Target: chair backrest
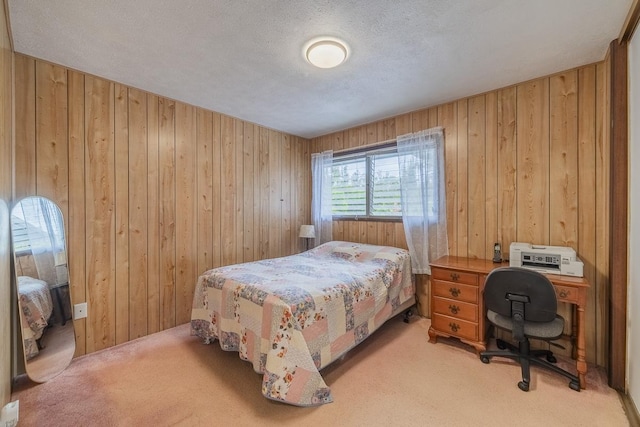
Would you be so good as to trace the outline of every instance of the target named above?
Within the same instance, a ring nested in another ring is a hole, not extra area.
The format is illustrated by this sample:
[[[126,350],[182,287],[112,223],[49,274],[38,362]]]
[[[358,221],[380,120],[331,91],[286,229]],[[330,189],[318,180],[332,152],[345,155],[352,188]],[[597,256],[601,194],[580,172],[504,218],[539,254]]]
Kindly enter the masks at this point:
[[[527,301],[524,305],[524,320],[534,322],[550,322],[555,319],[557,310],[557,298],[553,285],[547,277],[535,271],[518,267],[504,267],[495,269],[487,276],[484,291],[484,300],[486,308],[503,316],[512,317],[512,301],[507,298],[509,294],[522,296]]]

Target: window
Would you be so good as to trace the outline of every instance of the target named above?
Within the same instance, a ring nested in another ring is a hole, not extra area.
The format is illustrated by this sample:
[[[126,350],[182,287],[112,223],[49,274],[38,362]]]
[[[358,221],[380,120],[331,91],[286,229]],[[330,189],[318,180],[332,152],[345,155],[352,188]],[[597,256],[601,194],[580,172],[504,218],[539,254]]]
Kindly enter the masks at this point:
[[[48,205],[41,202],[36,198],[28,198],[21,201],[12,211],[11,218],[12,236],[13,246],[16,253],[22,253],[46,251],[51,251],[53,246],[64,246],[64,232],[61,221],[59,221],[57,215],[53,218],[45,214]],[[53,243],[50,236],[49,232],[53,233]],[[53,250],[58,250],[60,247],[53,247]]]
[[[378,218],[397,219],[401,218],[400,191],[400,181],[397,152],[395,146],[334,157],[332,169],[332,212],[334,217],[345,218]]]

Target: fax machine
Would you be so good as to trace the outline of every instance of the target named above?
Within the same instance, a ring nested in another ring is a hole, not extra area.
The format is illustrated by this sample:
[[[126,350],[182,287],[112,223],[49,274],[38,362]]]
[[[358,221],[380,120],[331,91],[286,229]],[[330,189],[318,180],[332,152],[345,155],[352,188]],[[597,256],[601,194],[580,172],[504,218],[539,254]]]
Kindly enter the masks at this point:
[[[583,263],[576,256],[576,251],[569,247],[532,245],[528,243],[523,243],[513,242],[510,246],[510,266],[527,268],[544,273],[548,273],[580,277],[583,277]]]

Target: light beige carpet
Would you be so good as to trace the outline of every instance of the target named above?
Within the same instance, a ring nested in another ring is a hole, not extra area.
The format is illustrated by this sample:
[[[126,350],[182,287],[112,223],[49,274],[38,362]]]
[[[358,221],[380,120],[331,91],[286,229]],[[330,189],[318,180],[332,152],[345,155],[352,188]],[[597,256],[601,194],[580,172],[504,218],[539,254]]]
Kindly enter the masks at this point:
[[[312,408],[299,408],[267,400],[261,394],[261,376],[235,353],[223,352],[217,344],[205,345],[191,335],[187,324],[97,353],[75,359],[66,371],[47,383],[36,385],[23,379],[16,385],[12,398],[20,400],[20,426],[206,426],[223,425],[246,426],[264,425],[401,426],[515,426],[629,426],[618,394],[607,386],[604,371],[590,367],[587,390],[578,393],[568,388],[565,378],[533,368],[531,392],[525,393],[518,389],[520,370],[513,362],[496,359],[489,366],[481,363],[474,351],[452,339],[436,344],[427,343],[428,319],[414,317],[408,326],[399,317],[391,320],[344,358],[325,369],[323,375],[333,394],[334,403]]]

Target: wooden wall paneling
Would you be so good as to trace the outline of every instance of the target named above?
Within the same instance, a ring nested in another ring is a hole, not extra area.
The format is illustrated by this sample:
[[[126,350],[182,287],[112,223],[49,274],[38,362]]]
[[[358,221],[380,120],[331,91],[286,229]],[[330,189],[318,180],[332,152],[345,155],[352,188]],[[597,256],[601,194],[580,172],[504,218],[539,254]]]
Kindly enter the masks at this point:
[[[517,237],[518,241],[540,244],[548,244],[549,240],[549,91],[549,78],[544,78],[518,85],[517,103],[517,130],[518,140],[517,163],[517,210],[518,214],[517,223]]]
[[[67,103],[67,78],[66,69],[46,63],[37,63],[36,68],[36,155],[37,160],[36,175],[36,193],[41,196],[47,197],[56,203],[62,211],[64,218],[68,218],[68,154],[67,145],[68,133],[67,122],[68,118]]]
[[[281,207],[280,222],[282,243],[281,256],[292,251],[292,240],[290,237],[292,233],[291,214],[292,216],[291,205],[291,174],[292,170],[291,157],[292,152],[291,147],[291,137],[288,135],[281,135],[281,156],[282,166],[280,167],[281,179],[280,183],[281,189],[281,197],[280,195]]]
[[[456,227],[457,241],[456,239],[457,250],[455,255],[465,257],[469,255],[469,208],[468,203],[469,187],[468,164],[469,166],[468,149],[468,99],[457,101],[457,139],[456,152],[457,164],[456,189],[457,187],[456,214],[457,218]]]
[[[159,136],[158,140],[159,158],[159,223],[160,291],[160,329],[164,330],[176,326],[176,236],[175,232],[176,226],[176,181],[175,158],[176,153],[175,140],[175,102],[164,98],[159,98]]]
[[[175,150],[176,206],[175,214],[176,220],[175,234],[176,254],[176,325],[186,323],[190,320],[193,297],[197,275],[196,271],[198,255],[197,238],[197,202],[196,157],[197,153],[196,136],[196,118],[195,107],[182,103],[176,103]]]
[[[306,182],[302,174],[303,161],[302,160],[302,145],[300,139],[295,136],[290,136],[291,144],[291,164],[289,176],[290,208],[290,230],[289,253],[299,253],[303,250],[302,241],[299,237],[300,224],[308,224],[308,222],[302,222],[304,217],[304,212],[300,208],[301,197],[304,197],[300,191],[306,187]],[[310,191],[307,197],[311,197]],[[307,166],[310,167],[310,162]]]
[[[236,229],[237,225],[236,208],[237,183],[235,174],[236,166],[235,127],[235,120],[227,116],[221,116],[221,136],[222,144],[221,151],[222,185],[221,189],[222,193],[221,207],[222,265],[229,265],[237,262],[237,255],[236,251],[237,237]]]
[[[404,231],[404,227],[402,222],[401,222],[394,223],[395,227],[394,226],[395,231],[394,234],[395,238],[395,242],[394,246],[407,249],[408,245],[406,241],[406,236]]]
[[[423,109],[411,113],[411,132],[416,132],[430,128],[429,127],[429,109]]]
[[[458,162],[457,155],[457,103],[449,103],[442,106],[438,107],[439,124],[443,127],[445,146],[445,185],[446,201],[447,223],[447,233],[449,250],[449,254],[454,256],[458,255],[457,212],[457,196],[458,198],[457,179]]]
[[[356,238],[355,242],[362,243],[367,243],[368,239],[367,240],[368,229],[369,231],[368,222],[369,221],[365,221],[361,220],[360,221],[356,221],[355,224],[357,231]]]
[[[292,136],[292,178],[290,183],[292,198],[292,244],[292,253],[300,253],[304,248],[302,240],[299,237],[299,229],[302,224],[310,224],[311,220],[310,210],[305,210],[305,198],[311,200],[311,183],[310,176],[303,171],[306,169],[310,170],[311,164],[310,159],[307,161],[306,153],[310,153],[310,144],[300,137]],[[313,244],[313,240],[309,243]]]
[[[297,175],[292,185],[296,195],[296,217],[298,221],[294,230],[294,236],[296,236],[298,252],[302,251],[304,247],[301,239],[298,237],[300,225],[311,223],[311,211],[307,208],[308,204],[304,200],[311,200],[311,157],[311,144],[307,142],[304,139],[297,137],[295,145],[297,163],[295,167]],[[253,188],[259,188],[259,184],[257,181]]]
[[[243,234],[243,243],[242,247],[243,253],[243,262],[252,261],[256,259],[256,244],[253,231],[255,222],[254,193],[254,178],[255,174],[254,165],[254,158],[256,139],[256,133],[259,139],[259,130],[257,126],[251,123],[245,122],[243,132],[243,143],[242,160],[243,164],[242,171],[242,182],[244,183],[243,198],[242,204],[244,208],[243,223],[242,222]]]
[[[411,132],[412,127],[411,120],[411,113],[406,113],[395,117],[394,124],[395,131],[396,137],[406,134]]]
[[[498,161],[497,165],[498,173],[498,240],[501,244],[503,259],[509,260],[509,249],[512,242],[517,241],[516,233],[517,227],[517,194],[516,190],[517,152],[517,136],[516,132],[517,114],[517,90],[515,86],[498,91]]]
[[[567,72],[549,77],[549,174],[549,226],[550,230],[549,243],[553,245],[566,246],[577,248],[577,216],[578,202],[577,195],[578,166],[577,115],[577,70]],[[559,304],[558,312],[566,319],[570,319],[573,308],[570,304]],[[565,332],[571,332],[569,321],[565,326]]]
[[[364,138],[365,136],[364,145],[374,144],[378,142],[383,141],[382,140],[378,138],[377,130],[377,126],[376,123],[370,123],[364,126],[365,131]]]
[[[365,130],[363,126],[357,126],[359,127],[352,128],[344,132],[345,135],[347,135],[348,144],[344,144],[344,148],[356,148],[361,146],[365,144]]]
[[[395,118],[390,118],[392,119],[387,119],[376,122],[377,130],[378,137],[382,140],[396,139],[397,134],[395,126]],[[342,131],[340,134],[342,135]]]
[[[329,135],[325,135],[320,137],[315,138],[313,144],[314,147],[313,152],[316,153],[320,153],[325,150],[324,149],[324,142],[327,141],[327,145],[328,144],[334,140],[334,138],[333,134]]]
[[[269,210],[270,214],[269,225],[269,257],[276,257],[280,256],[281,250],[281,224],[280,220],[281,216],[281,177],[280,173],[282,165],[281,158],[282,154],[281,145],[281,138],[280,134],[273,130],[269,130],[269,169],[270,173],[269,180],[269,192],[270,196],[269,203]]]
[[[129,254],[129,141],[128,90],[126,86],[119,84],[115,84],[114,117],[115,123],[114,127],[115,155],[115,300],[115,343],[119,344],[129,341],[130,324],[129,319],[130,310],[129,301]]]
[[[243,220],[246,208],[244,205],[244,197],[245,183],[243,180],[243,171],[244,163],[243,154],[244,146],[243,142],[244,136],[244,122],[235,118],[233,121],[234,129],[234,138],[233,136],[235,151],[235,179],[236,183],[235,208],[235,218],[236,216],[235,229],[236,234],[234,238],[235,242],[235,262],[244,262],[244,224]]]
[[[468,99],[468,127],[467,148],[468,158],[467,162],[468,192],[467,200],[468,212],[468,245],[467,256],[474,258],[486,258],[486,211],[489,207],[485,189],[486,181],[486,129],[485,96],[481,95]]]
[[[260,126],[259,133],[259,167],[258,174],[260,183],[258,187],[259,195],[260,214],[259,237],[259,255],[262,260],[269,257],[271,243],[269,233],[271,216],[270,207],[270,185],[271,181],[270,172],[270,148],[269,137],[270,131],[266,128]]]
[[[213,208],[213,266],[216,267],[223,265],[222,252],[223,243],[222,236],[222,213],[223,209],[222,200],[223,195],[222,180],[223,173],[222,156],[222,141],[221,124],[222,116],[218,113],[212,113],[212,156],[213,160],[212,167],[213,193],[212,210]]]
[[[609,124],[611,119],[609,107],[610,99],[609,89],[611,76],[609,72],[610,64],[610,58],[608,55],[604,62],[596,66],[596,159],[595,180],[596,226],[595,230],[596,238],[596,279],[590,291],[595,294],[596,303],[592,308],[598,327],[596,333],[596,363],[601,366],[607,366],[609,360],[608,355],[608,304],[609,276],[610,268],[608,259],[610,243],[609,237],[610,207],[610,143]]]
[[[197,241],[198,255],[196,268],[199,275],[213,267],[214,235],[213,204],[214,193],[213,182],[213,166],[214,162],[213,153],[213,122],[212,113],[203,109],[197,109],[196,116],[197,165],[196,166],[198,194],[197,203]],[[217,192],[219,193],[219,186]]]
[[[343,233],[345,241],[357,242],[359,238],[359,223],[356,221],[343,221]]]
[[[35,60],[20,54],[15,54],[14,64],[15,84],[14,82],[15,98],[14,102],[15,114],[21,120],[15,120],[14,141],[15,146],[14,155],[14,199],[18,200],[27,196],[36,194],[36,97],[35,93],[36,87],[36,69]]]
[[[499,172],[498,163],[498,139],[497,98],[497,91],[486,93],[485,100],[485,166],[486,170],[485,181],[485,197],[486,201],[485,222],[485,252],[483,258],[488,259],[492,259],[494,245],[498,241],[498,218],[499,214],[498,195],[498,176]]]
[[[549,172],[550,198],[549,202],[550,234],[549,242],[553,245],[572,247],[577,250],[578,208],[578,130],[577,69],[568,72],[552,76],[549,83],[550,89],[550,125]]]
[[[597,100],[596,89],[596,82],[597,74],[595,64],[578,70],[578,151],[577,155],[578,163],[578,208],[577,253],[584,265],[583,269],[586,280],[592,285],[588,293],[587,308],[585,313],[586,321],[586,348],[596,348],[596,306],[595,294],[596,272],[596,216],[597,208],[593,190],[597,187],[594,172],[596,168],[596,133],[597,113],[596,104]],[[587,363],[596,363],[595,353],[588,353]]]
[[[115,222],[114,211],[115,207],[114,122],[114,84],[101,79],[86,75],[85,80],[85,108],[86,144],[85,167],[87,183],[85,188],[86,200],[86,277],[88,312],[86,327],[86,351],[89,353],[115,345]]]
[[[86,218],[85,159],[85,86],[84,75],[70,70],[67,75],[68,101],[68,112],[69,116],[68,131],[69,178],[69,216],[66,220],[68,233],[66,242],[68,254],[69,286],[72,304],[80,303],[87,301],[86,272],[85,258],[86,248],[86,231],[84,218]],[[86,351],[86,319],[74,320],[74,325],[76,344],[75,356],[85,355]]]
[[[344,233],[345,233],[345,221],[334,221],[332,224],[332,235],[333,240],[342,241],[347,241],[347,240]],[[304,249],[304,245],[302,248]]]
[[[139,338],[148,334],[148,318],[149,314],[148,295],[148,288],[156,285],[149,282],[148,277],[149,266],[148,261],[148,239],[150,231],[154,231],[153,225],[149,223],[149,215],[148,194],[149,186],[148,161],[149,155],[147,125],[148,117],[147,96],[144,92],[134,89],[129,89],[127,94],[128,114],[128,172],[128,198],[129,216],[128,220],[129,232],[129,241],[127,258],[129,270],[129,292],[128,297],[129,339]]]
[[[148,281],[147,290],[147,333],[152,334],[161,330],[161,284],[162,280],[160,251],[161,245],[161,229],[160,224],[161,218],[160,205],[161,201],[160,188],[160,135],[160,108],[159,97],[147,93],[147,138],[146,142],[147,146],[147,212],[148,224],[146,240],[147,246],[147,277]]]

